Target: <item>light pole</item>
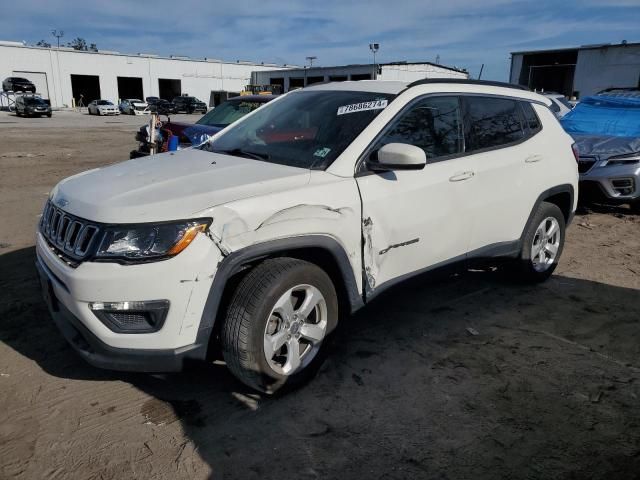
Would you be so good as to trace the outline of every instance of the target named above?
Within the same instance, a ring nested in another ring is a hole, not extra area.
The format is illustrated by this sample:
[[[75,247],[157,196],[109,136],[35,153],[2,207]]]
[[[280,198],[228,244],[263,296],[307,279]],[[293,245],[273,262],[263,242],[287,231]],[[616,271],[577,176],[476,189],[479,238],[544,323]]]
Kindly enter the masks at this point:
[[[57,38],[56,65],[57,63],[57,85],[56,92],[60,94],[60,104],[63,104],[63,98],[60,77],[59,51],[60,45],[60,40],[64,35],[64,31],[60,30],[52,30],[52,35]]]
[[[64,36],[64,31],[60,30],[52,30],[51,32],[53,36],[57,38],[57,47],[59,50],[60,44],[60,38]]]
[[[317,59],[317,56],[307,56],[306,59],[307,60],[309,61],[309,68],[313,67],[313,61]]]
[[[379,43],[371,43],[370,42],[369,47],[373,54],[373,74],[372,78],[375,80],[377,76],[377,75],[376,54],[380,47]]]

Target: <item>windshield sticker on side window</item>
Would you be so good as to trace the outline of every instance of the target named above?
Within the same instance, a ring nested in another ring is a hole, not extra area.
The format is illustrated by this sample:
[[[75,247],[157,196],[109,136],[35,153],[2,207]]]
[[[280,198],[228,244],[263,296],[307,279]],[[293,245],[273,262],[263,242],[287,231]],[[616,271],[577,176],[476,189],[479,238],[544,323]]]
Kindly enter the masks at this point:
[[[331,148],[326,147],[318,149],[314,152],[314,156],[322,158],[326,157],[331,150]]]
[[[341,115],[351,113],[361,112],[362,111],[377,110],[386,108],[388,104],[388,100],[384,99],[385,100],[376,100],[367,102],[363,102],[355,104],[340,106],[337,111],[337,115]]]

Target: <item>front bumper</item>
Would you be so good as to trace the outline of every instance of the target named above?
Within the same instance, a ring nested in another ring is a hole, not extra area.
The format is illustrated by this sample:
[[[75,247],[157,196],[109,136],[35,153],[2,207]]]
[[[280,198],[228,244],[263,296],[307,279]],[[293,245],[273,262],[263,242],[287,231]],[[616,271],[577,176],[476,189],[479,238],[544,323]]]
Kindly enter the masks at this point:
[[[45,109],[29,109],[25,112],[29,115],[49,115],[53,112],[51,110]]]
[[[205,359],[210,331],[199,329],[205,304],[221,254],[210,239],[201,234],[179,255],[168,260],[137,265],[123,265],[111,263],[85,262],[74,268],[61,261],[38,231],[36,245],[36,262],[45,296],[52,299],[48,302],[51,315],[64,336],[78,353],[90,363],[99,367],[120,370],[155,372],[180,370],[186,359]],[[117,333],[104,324],[89,308],[89,302],[148,301],[156,299],[166,299],[171,303],[162,329],[149,333]]]
[[[640,164],[624,165],[612,165],[600,166],[600,162],[596,162],[594,166],[586,172],[580,174],[581,192],[584,188],[584,194],[590,196],[601,196],[604,200],[616,203],[623,203],[632,202],[640,199]]]

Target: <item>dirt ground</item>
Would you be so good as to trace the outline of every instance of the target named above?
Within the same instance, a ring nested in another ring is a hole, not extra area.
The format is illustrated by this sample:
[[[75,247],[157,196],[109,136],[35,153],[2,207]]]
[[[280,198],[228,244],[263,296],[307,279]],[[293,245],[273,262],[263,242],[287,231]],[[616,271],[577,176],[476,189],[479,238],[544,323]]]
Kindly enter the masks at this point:
[[[98,370],[84,363],[63,340],[49,318],[39,292],[34,266],[33,236],[37,219],[50,187],[68,175],[127,158],[140,119],[90,120],[74,114],[16,124],[17,119],[4,113],[0,115],[0,445],[0,479],[265,479],[269,478],[406,479],[631,479],[640,477],[640,219],[624,208],[592,208],[579,214],[570,228],[560,267],[550,281],[540,286],[511,285],[490,271],[474,271],[415,279],[386,293],[339,327],[328,361],[314,380],[304,388],[277,399],[256,395],[237,382],[221,364],[203,365],[180,375],[123,374]]]

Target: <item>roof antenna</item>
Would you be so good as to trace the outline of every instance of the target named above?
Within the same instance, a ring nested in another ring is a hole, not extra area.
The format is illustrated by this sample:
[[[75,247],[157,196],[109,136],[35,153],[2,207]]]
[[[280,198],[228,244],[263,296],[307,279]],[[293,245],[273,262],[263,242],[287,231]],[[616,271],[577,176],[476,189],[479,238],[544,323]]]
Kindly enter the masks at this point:
[[[481,68],[478,76],[478,80],[480,80],[481,79],[485,63],[484,65],[484,62],[481,66]]]

